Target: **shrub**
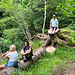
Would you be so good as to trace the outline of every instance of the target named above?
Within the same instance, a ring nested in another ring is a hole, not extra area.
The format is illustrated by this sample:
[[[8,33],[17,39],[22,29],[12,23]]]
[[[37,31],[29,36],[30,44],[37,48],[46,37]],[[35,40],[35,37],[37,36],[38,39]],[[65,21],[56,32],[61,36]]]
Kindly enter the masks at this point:
[[[11,46],[11,41],[7,40],[3,38],[0,38],[0,44],[1,52],[7,52],[5,51],[9,50],[10,44]]]
[[[12,28],[14,29],[7,29],[3,31],[3,38],[8,39],[11,41],[12,41],[13,44],[15,41],[23,40],[21,41],[25,40],[25,38],[22,31],[21,30],[17,28]]]
[[[74,30],[75,30],[75,24],[72,24],[68,25],[68,28]]]
[[[16,47],[16,50],[19,51],[22,49],[23,45],[23,41],[19,40],[20,41],[16,41],[13,43]]]
[[[1,50],[0,51],[4,53],[5,52],[9,50],[11,44],[14,44],[16,47],[17,52],[18,51],[22,48],[23,44],[23,41],[19,40],[20,41],[16,41],[13,43],[10,41],[6,39],[2,38],[0,38],[0,48]]]

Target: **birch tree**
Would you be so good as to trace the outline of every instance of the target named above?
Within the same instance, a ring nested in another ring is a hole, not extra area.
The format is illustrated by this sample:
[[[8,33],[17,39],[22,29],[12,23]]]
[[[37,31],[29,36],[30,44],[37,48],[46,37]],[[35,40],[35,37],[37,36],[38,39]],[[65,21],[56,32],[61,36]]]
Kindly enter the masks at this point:
[[[46,0],[44,0],[45,6],[44,18],[43,29],[42,28],[42,33],[44,36],[44,31],[46,19]]]

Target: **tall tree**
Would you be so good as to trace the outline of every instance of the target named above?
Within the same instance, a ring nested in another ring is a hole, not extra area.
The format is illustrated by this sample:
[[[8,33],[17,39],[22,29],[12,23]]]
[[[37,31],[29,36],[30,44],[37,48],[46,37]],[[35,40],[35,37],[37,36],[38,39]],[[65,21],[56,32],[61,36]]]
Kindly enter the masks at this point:
[[[22,28],[23,31],[25,36],[25,37],[28,37],[26,39],[30,41],[31,40],[31,35],[27,25],[26,25],[25,19],[22,12],[23,8],[21,4],[16,2],[14,3],[14,1],[13,0],[6,0],[5,2],[4,0],[1,0],[1,2],[0,3],[1,5],[0,5],[0,8],[3,8],[6,9],[6,11],[8,11],[11,15],[15,16],[17,18],[18,22],[20,20],[21,24],[19,22],[18,23],[20,27]],[[23,25],[24,26],[24,28],[21,27]],[[24,1],[22,0],[22,1]],[[21,24],[23,24],[21,25]],[[25,30],[24,30],[25,29]]]

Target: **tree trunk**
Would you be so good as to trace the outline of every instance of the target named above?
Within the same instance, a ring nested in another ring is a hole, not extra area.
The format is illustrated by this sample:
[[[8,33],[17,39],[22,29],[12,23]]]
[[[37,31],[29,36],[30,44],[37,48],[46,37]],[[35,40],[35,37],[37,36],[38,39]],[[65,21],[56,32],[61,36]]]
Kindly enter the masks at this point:
[[[22,27],[21,25],[22,32],[23,31],[24,36],[28,41],[28,35],[27,37],[26,33]],[[14,10],[14,15],[19,24],[20,27],[20,23],[19,19],[16,14]]]
[[[45,10],[44,17],[44,21],[43,26],[42,33],[44,36],[44,31],[46,19],[46,0],[44,0],[45,4]]]
[[[13,67],[9,67],[4,69],[0,72],[0,75],[11,75],[13,71],[15,71],[19,69],[24,69],[29,65],[32,63],[33,63],[39,59],[44,55],[46,51],[45,48],[39,48],[33,53],[32,60],[32,61],[23,62],[23,60],[18,63],[19,66],[18,69]]]
[[[26,30],[27,35],[29,39],[28,41],[31,41],[31,35],[27,26],[26,25],[25,18],[24,20],[23,14],[19,6],[18,5],[19,12],[20,10],[19,14],[22,19],[22,20],[24,24],[24,26]]]
[[[17,19],[19,23],[22,22],[23,22],[23,27],[24,25],[25,30],[23,29],[21,25],[18,26],[21,26],[23,32],[25,36],[28,41],[31,41],[32,37],[31,39],[31,35],[27,25],[26,24],[24,17],[19,5],[16,7],[13,5],[13,7],[15,7],[14,11],[13,12]],[[16,10],[15,11],[15,9],[16,9]],[[19,17],[19,18],[18,19],[18,17]]]

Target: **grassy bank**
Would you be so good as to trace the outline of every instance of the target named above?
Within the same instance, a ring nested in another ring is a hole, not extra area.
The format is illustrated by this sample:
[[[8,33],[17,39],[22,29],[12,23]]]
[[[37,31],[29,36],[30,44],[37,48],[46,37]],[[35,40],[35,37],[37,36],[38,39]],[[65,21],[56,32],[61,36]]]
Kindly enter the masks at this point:
[[[20,70],[17,72],[15,72],[11,75],[51,75],[51,72],[54,67],[56,67],[57,64],[66,62],[66,61],[70,60],[70,61],[75,59],[75,47],[71,48],[69,48],[66,46],[64,47],[57,48],[55,52],[51,54],[47,53],[39,60],[35,63],[29,66],[29,67],[24,70]]]

